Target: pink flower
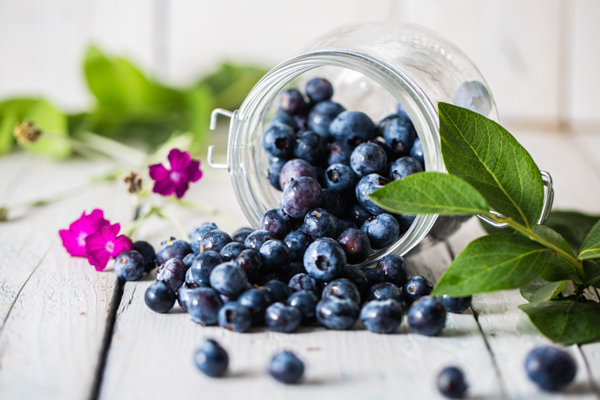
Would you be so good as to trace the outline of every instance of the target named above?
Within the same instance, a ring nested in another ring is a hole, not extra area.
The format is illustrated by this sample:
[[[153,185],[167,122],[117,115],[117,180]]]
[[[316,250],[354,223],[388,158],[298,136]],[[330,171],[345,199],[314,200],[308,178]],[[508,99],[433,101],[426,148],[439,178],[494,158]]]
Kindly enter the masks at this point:
[[[95,209],[87,216],[84,211],[80,218],[72,223],[70,225],[68,230],[63,229],[58,232],[62,240],[63,245],[70,255],[74,257],[87,257],[86,244],[86,238],[90,235],[98,231],[103,227],[109,225],[109,221],[103,218],[103,211],[99,209]]]
[[[133,249],[133,243],[127,236],[123,235],[117,236],[120,230],[120,224],[116,224],[104,226],[99,231],[88,236],[85,240],[89,263],[95,267],[97,271],[102,271],[108,264],[110,257],[114,258],[124,251]]]
[[[190,182],[197,182],[202,176],[202,172],[199,167],[201,162],[191,159],[189,152],[183,152],[177,149],[172,149],[168,155],[168,159],[170,163],[171,170],[166,169],[162,164],[149,165],[149,175],[155,181],[153,192],[158,193],[164,196],[168,196],[175,193],[178,198],[182,198],[188,188]]]

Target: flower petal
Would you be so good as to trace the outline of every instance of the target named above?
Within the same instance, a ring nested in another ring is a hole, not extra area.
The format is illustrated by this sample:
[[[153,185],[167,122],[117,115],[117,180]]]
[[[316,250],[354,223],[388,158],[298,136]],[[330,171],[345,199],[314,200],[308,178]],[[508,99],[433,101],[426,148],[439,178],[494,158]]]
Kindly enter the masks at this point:
[[[169,174],[169,171],[161,164],[155,164],[149,166],[149,175],[152,179],[156,181],[160,181],[168,178]]]
[[[101,271],[105,269],[110,259],[109,255],[106,251],[102,250],[97,250],[88,254],[88,262],[95,267],[96,271]]]
[[[131,239],[124,235],[119,235],[114,241],[114,249],[112,253],[110,255],[114,258],[123,252],[129,250],[133,249],[133,244],[131,240]]]
[[[113,241],[117,236],[120,231],[120,223],[116,223],[102,228],[101,232],[102,236],[105,240],[106,241]]]
[[[60,236],[64,247],[71,256],[76,257],[87,257],[87,254],[85,244],[82,246],[79,245],[78,240],[78,235],[71,231],[63,229],[58,232]]]
[[[88,256],[92,253],[100,250],[105,251],[106,239],[102,236],[101,232],[97,232],[99,233],[94,233],[88,236],[85,240],[86,245],[86,249]]]
[[[160,181],[156,181],[153,187],[153,192],[156,193],[166,196],[173,194],[175,187],[176,184],[170,179],[165,179]]]
[[[172,171],[183,172],[190,162],[190,156],[188,152],[183,152],[178,149],[172,149],[168,155],[168,159],[170,163]]]
[[[195,182],[199,180],[202,176],[202,172],[199,167],[200,165],[200,161],[196,160],[191,160],[191,161],[182,174],[186,179],[187,180],[191,182]]]
[[[187,190],[189,186],[187,181],[183,180],[179,182],[175,188],[175,191],[177,198],[182,198]]]

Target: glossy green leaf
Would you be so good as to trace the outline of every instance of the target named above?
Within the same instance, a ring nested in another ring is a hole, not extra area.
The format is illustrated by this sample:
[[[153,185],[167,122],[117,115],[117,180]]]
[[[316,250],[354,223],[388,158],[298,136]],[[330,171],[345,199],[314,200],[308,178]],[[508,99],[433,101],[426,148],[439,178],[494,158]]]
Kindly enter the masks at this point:
[[[540,278],[537,278],[520,289],[521,295],[530,302],[548,301],[556,297],[564,288],[566,284],[566,281],[548,282]]]
[[[600,221],[600,216],[588,215],[582,213],[571,211],[552,211],[548,219],[544,224],[546,226],[556,231],[568,242],[572,249],[576,251],[580,248],[587,234],[598,221]]]
[[[591,259],[600,258],[600,221],[593,226],[585,238],[583,243],[580,249],[579,255],[579,259]]]
[[[584,271],[584,278],[583,283],[584,287],[588,287],[592,286],[600,289],[600,267],[596,261],[589,260],[585,260],[583,265]]]
[[[553,253],[545,247],[520,235],[508,234],[495,234],[479,238],[470,243],[454,260],[439,281],[431,294],[436,295],[468,296],[477,293],[522,287],[538,277],[541,271],[548,265]]]
[[[529,317],[532,322],[540,332],[555,342],[567,345],[574,344],[580,344],[590,342],[600,338],[600,306],[596,303],[583,303],[571,300],[556,300],[552,301],[530,303],[519,306]]]
[[[541,272],[541,276],[544,280],[552,282],[567,280],[572,280],[576,283],[580,284],[582,282],[575,267],[570,263],[561,257],[554,255],[550,260],[548,264]],[[548,227],[543,225],[536,225],[531,229],[545,240],[562,250],[574,258],[576,257],[566,240],[555,231]]]
[[[392,182],[372,193],[369,197],[377,204],[393,213],[414,215],[421,214],[462,215],[487,213],[489,208],[482,196],[473,187],[463,180],[455,176],[436,172],[423,172],[408,176],[404,179]]]
[[[529,154],[516,140],[512,135],[497,123],[469,110],[445,103],[439,103],[440,132],[444,162],[448,172],[462,178],[479,191],[493,209],[528,227],[533,226],[540,216],[543,200],[543,184],[539,169]]]

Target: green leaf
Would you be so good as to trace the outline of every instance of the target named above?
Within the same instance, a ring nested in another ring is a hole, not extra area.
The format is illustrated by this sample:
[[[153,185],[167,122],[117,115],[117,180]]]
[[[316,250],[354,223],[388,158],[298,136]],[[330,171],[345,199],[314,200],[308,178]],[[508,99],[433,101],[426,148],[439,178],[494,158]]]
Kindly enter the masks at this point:
[[[589,259],[600,258],[600,221],[593,226],[585,238],[583,243],[580,249],[579,255],[579,259]]]
[[[408,176],[403,179],[392,182],[371,194],[370,198],[378,205],[394,213],[414,215],[421,214],[462,215],[487,213],[489,208],[482,196],[470,185],[458,177],[438,172],[423,172]]]
[[[440,132],[444,162],[448,172],[465,180],[481,193],[491,207],[504,215],[513,219],[527,227],[533,226],[540,216],[543,202],[543,184],[539,169],[529,154],[516,140],[511,134],[495,122],[484,117],[477,113],[445,103],[439,103]]]
[[[577,250],[581,247],[585,238],[588,233],[597,222],[600,221],[600,216],[594,216],[572,211],[552,211],[548,219],[544,224],[546,226],[554,230],[564,237],[571,247],[572,249]]]
[[[209,133],[210,121],[211,114],[215,106],[213,95],[207,87],[203,86],[198,86],[188,93],[186,97],[189,120],[188,130],[192,132],[194,136],[194,141],[198,144],[202,145],[205,143]],[[198,152],[198,148],[193,148],[194,152]]]
[[[600,268],[597,262],[590,260],[585,260],[583,265],[584,271],[584,278],[583,283],[584,287],[588,287],[592,286],[600,289]]]
[[[455,259],[443,275],[434,289],[432,295],[468,296],[473,294],[522,287],[536,278],[551,259],[552,253],[549,249],[520,235],[502,233],[485,236],[477,239],[470,243]]]
[[[521,295],[530,302],[548,301],[556,297],[564,288],[566,284],[566,281],[548,282],[540,278],[537,278],[520,289]]]
[[[9,110],[1,116],[0,121],[0,154],[4,154],[10,151],[12,147],[14,141],[13,137],[13,133],[15,126],[18,122],[17,115],[13,110]]]
[[[576,283],[580,284],[582,282],[576,268],[570,263],[564,259],[556,255],[553,255],[548,264],[541,272],[541,276],[544,280],[552,282],[567,280],[572,280]],[[535,225],[532,229],[532,231],[540,236],[544,239],[570,255],[574,258],[576,257],[566,240],[556,232],[547,226],[541,225]]]
[[[53,134],[54,135],[43,134],[37,142],[28,144],[25,148],[30,151],[42,154],[56,158],[63,158],[68,157],[71,153],[71,146],[67,140],[61,140],[55,136],[68,137],[67,116],[51,104],[44,100],[38,100],[24,113],[23,120],[31,121],[44,132]]]
[[[596,303],[585,303],[569,300],[554,300],[556,301],[530,303],[519,306],[529,317],[532,322],[540,332],[555,342],[567,345],[574,344],[580,344],[590,342],[600,338],[600,306]]]
[[[209,89],[214,96],[215,106],[231,110],[237,109],[257,82],[267,73],[267,70],[261,67],[228,63],[224,63],[219,66],[217,70],[206,76],[199,82],[199,86],[203,86]]]

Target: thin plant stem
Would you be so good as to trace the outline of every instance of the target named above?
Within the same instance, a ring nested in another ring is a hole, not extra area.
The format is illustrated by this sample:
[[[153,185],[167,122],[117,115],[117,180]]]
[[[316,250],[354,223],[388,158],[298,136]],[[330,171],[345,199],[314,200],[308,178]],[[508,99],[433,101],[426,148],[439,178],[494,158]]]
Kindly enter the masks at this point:
[[[167,220],[173,224],[177,229],[179,232],[181,238],[186,238],[188,235],[185,229],[179,220],[176,218],[171,214],[162,210],[157,212],[157,215],[162,218]]]

